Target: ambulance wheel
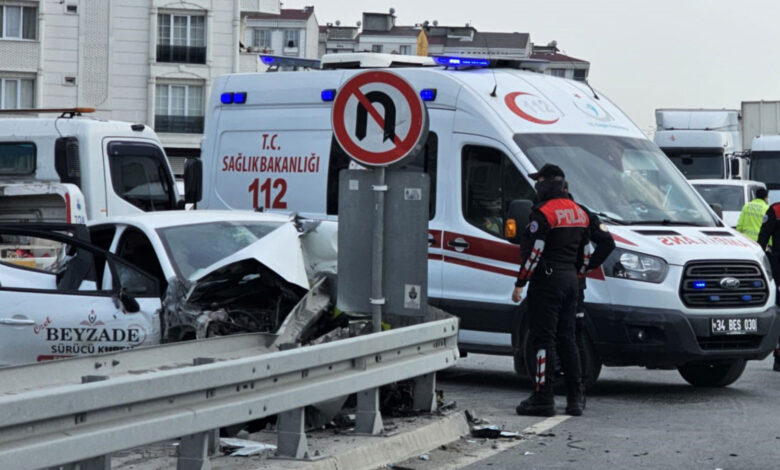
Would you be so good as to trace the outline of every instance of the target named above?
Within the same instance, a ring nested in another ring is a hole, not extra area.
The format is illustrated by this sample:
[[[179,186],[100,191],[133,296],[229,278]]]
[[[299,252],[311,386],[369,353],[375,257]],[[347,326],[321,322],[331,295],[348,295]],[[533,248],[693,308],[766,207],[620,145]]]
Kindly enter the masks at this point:
[[[586,332],[584,340],[585,359],[582,372],[583,384],[586,390],[590,389],[597,381],[602,368],[602,364],[590,337]],[[526,328],[521,334],[516,335],[522,338],[522,343],[519,345],[515,345],[513,357],[515,371],[519,376],[531,379],[526,366],[525,357],[535,356],[535,351],[532,351],[528,338],[529,334]],[[555,383],[554,387],[557,394],[566,394],[564,377],[559,358],[556,358],[555,373]]]
[[[739,359],[728,362],[712,362],[688,364],[678,367],[679,374],[690,384],[697,387],[725,387],[735,382],[742,374],[746,367],[746,360]]]

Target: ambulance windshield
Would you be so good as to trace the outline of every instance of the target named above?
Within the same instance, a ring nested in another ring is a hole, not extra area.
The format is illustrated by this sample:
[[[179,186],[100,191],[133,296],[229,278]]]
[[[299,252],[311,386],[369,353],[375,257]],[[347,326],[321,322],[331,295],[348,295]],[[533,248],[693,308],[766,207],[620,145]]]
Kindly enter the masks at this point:
[[[570,190],[576,200],[613,223],[639,225],[645,224],[715,226],[716,220],[695,192],[674,167],[667,157],[652,143],[644,139],[599,135],[569,134],[516,134],[513,139],[537,169],[548,162],[562,167],[566,175]]]

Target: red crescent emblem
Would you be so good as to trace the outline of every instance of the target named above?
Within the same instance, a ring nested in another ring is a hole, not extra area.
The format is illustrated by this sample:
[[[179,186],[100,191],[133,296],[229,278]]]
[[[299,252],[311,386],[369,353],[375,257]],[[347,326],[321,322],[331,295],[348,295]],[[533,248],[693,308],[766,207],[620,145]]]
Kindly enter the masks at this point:
[[[513,92],[506,95],[505,99],[505,103],[509,109],[520,117],[530,122],[545,125],[549,125],[558,122],[559,118],[556,118],[552,120],[546,120],[538,118],[529,114],[520,108],[515,101],[518,96],[524,95],[536,97],[537,96],[524,92]]]

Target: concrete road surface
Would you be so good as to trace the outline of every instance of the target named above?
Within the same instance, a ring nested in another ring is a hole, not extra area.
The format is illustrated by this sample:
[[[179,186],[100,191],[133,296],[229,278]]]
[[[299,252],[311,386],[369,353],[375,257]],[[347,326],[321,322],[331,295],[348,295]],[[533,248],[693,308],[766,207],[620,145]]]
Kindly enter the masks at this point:
[[[450,400],[456,400],[458,408],[473,410],[474,414],[508,430],[530,432],[525,439],[496,441],[467,439],[403,464],[407,468],[531,469],[668,468],[714,469],[780,469],[780,373],[772,371],[772,357],[760,362],[750,362],[743,376],[733,385],[718,389],[697,389],[687,384],[676,371],[647,370],[640,368],[604,368],[599,381],[588,397],[587,409],[583,417],[530,418],[516,416],[514,410],[517,403],[529,393],[529,384],[514,375],[510,358],[471,354],[452,369],[439,374],[439,386]],[[558,396],[558,413],[562,413],[566,398]]]

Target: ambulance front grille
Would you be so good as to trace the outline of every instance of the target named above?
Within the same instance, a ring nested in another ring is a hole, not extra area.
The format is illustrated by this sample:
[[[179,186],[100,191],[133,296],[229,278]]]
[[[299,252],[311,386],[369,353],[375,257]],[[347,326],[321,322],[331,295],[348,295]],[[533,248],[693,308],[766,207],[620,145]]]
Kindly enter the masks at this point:
[[[769,295],[768,284],[759,265],[755,263],[719,261],[715,262],[693,262],[686,265],[680,287],[680,296],[685,306],[693,308],[736,308],[760,306],[765,304]]]

